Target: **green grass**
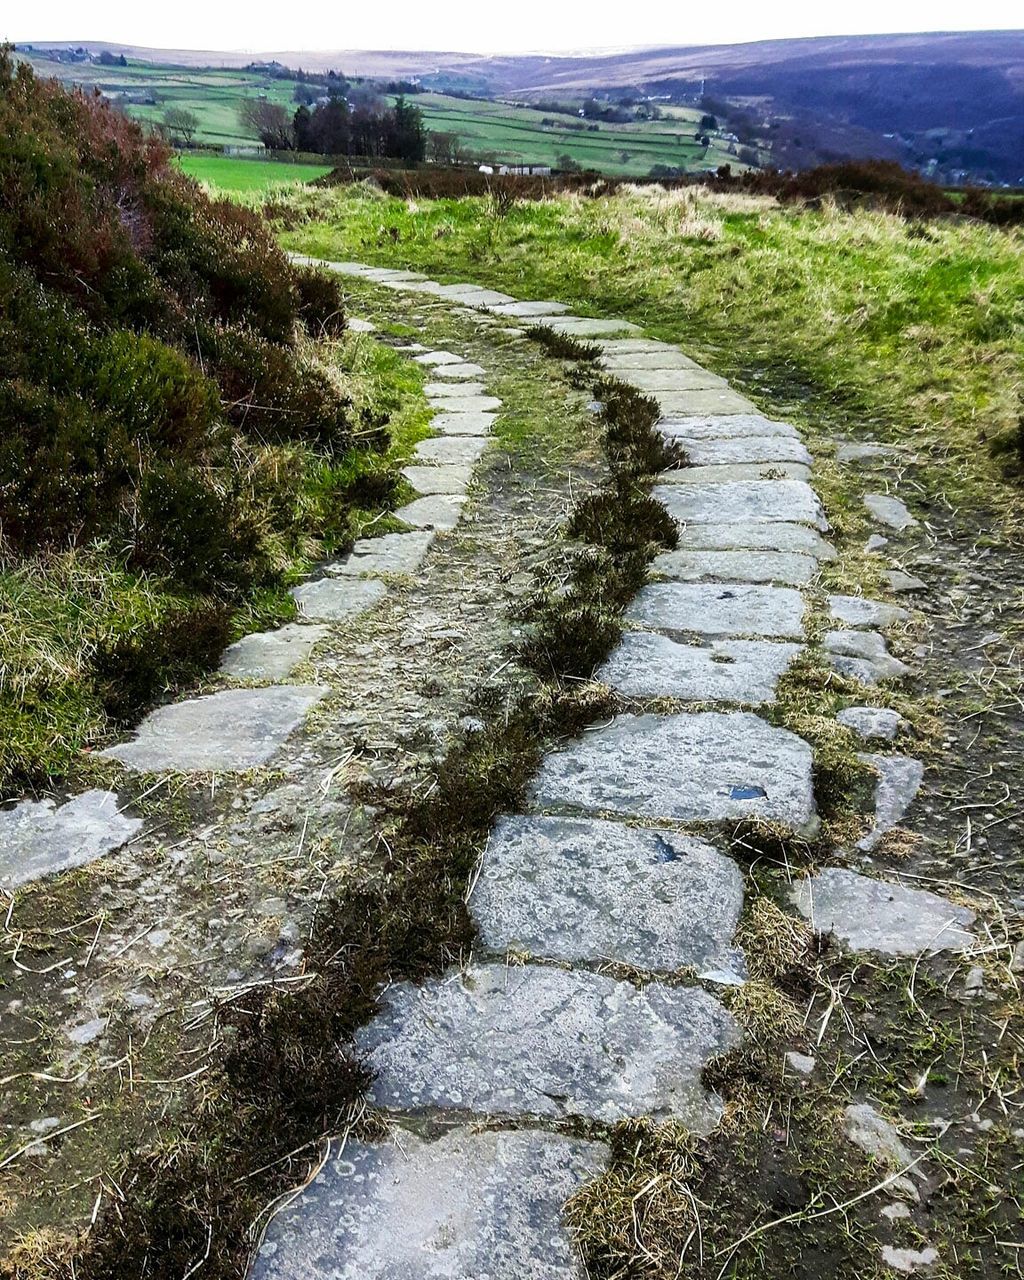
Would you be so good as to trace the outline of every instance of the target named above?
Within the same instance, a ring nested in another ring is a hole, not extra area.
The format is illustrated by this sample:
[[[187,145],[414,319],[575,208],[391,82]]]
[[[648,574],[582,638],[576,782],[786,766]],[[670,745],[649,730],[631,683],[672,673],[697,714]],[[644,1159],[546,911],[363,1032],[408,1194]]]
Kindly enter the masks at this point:
[[[330,172],[331,166],[212,155],[182,155],[178,161],[179,167],[190,176],[216,190],[227,193],[244,193],[263,192],[281,182],[310,182]]]
[[[914,445],[941,467],[950,494],[996,501],[1016,492],[1006,477],[1020,465],[1024,352],[1024,232],[964,221],[913,223],[880,212],[780,207],[768,199],[717,195],[701,191],[627,190],[608,198],[557,197],[498,210],[485,199],[404,202],[358,186],[293,196],[307,220],[283,236],[287,247],[325,258],[353,259],[423,270],[447,280],[468,279],[507,290],[519,298],[560,298],[583,314],[614,315],[634,320],[655,336],[683,343],[704,364],[736,381],[773,412],[786,413],[815,427],[864,432]]]

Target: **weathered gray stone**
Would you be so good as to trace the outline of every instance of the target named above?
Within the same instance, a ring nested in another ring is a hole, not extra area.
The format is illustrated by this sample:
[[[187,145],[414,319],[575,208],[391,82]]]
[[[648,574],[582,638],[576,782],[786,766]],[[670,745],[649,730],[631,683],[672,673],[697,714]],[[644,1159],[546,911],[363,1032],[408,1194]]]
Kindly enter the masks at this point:
[[[60,871],[84,865],[116,850],[137,834],[143,824],[141,819],[128,816],[119,811],[117,794],[111,791],[93,789],[73,797],[59,805],[52,799],[38,801],[22,800],[12,807],[0,810],[0,888],[6,890]]]
[[[864,550],[868,553],[876,553],[889,544],[889,538],[878,534],[871,534],[865,544]]]
[[[483,383],[477,382],[429,382],[424,385],[424,394],[430,400],[449,398],[457,398],[462,399],[479,397],[484,394],[486,389]],[[442,372],[447,372],[447,366]]]
[[[470,464],[477,461],[489,442],[483,437],[457,435],[423,440],[416,445],[415,454],[417,460],[432,464]]]
[[[539,318],[538,322],[561,333],[580,338],[591,338],[621,333],[640,332],[639,327],[631,322],[615,319],[594,319],[565,315]]]
[[[884,1245],[881,1249],[881,1261],[886,1266],[909,1274],[935,1266],[941,1260],[938,1251],[932,1246],[919,1250]]]
[[[403,468],[402,474],[417,492],[427,495],[441,494],[448,495],[459,495],[464,494],[472,477],[473,467],[468,464],[450,464],[433,466],[410,466]]]
[[[909,757],[863,753],[857,758],[878,772],[878,781],[876,789],[874,825],[870,833],[858,841],[857,847],[866,852],[873,850],[885,833],[892,829],[901,821],[917,794],[923,779],[924,770],[921,761]]]
[[[679,530],[678,547],[684,550],[763,550],[804,554],[822,560],[835,560],[836,550],[813,529],[805,525],[787,522],[737,521],[729,524],[687,524]]]
[[[328,691],[312,685],[282,685],[256,689],[232,689],[157,708],[143,719],[132,742],[115,746],[98,753],[142,772],[179,771],[241,771],[267,763],[289,737],[303,722],[307,713]]]
[[[702,367],[695,361],[676,348],[661,345],[654,350],[632,351],[625,352],[613,350],[609,351],[608,344],[604,344],[605,353],[598,362],[611,373],[616,374],[638,370],[653,370],[682,369],[698,370]]]
[[[883,575],[890,590],[896,593],[914,593],[928,590],[927,584],[920,579],[901,570],[887,570]]]
[[[399,269],[376,267],[369,266],[360,273],[363,278],[379,283],[402,284],[425,281],[426,277],[421,273]]]
[[[691,966],[703,976],[738,983],[746,973],[742,952],[731,944],[743,902],[743,881],[736,863],[701,840],[666,831],[643,830],[608,821],[539,817],[503,817],[492,832],[470,903],[484,946],[492,950],[515,950],[550,959],[612,961],[647,970],[669,971]]]
[[[724,582],[778,583],[795,586],[803,585],[811,581],[818,572],[818,562],[813,556],[785,551],[699,551],[675,550],[658,555],[652,565],[653,572],[680,581],[697,581],[708,579]]]
[[[463,362],[455,364],[446,364],[437,368],[437,376],[446,379],[471,379],[485,375],[485,369],[478,364],[470,362]],[[438,384],[443,387],[444,383]]]
[[[756,464],[791,462],[811,464],[811,456],[801,441],[793,436],[734,436],[722,438],[685,437],[674,433],[670,436],[685,452],[694,467],[735,463]]]
[[[844,1132],[848,1139],[870,1158],[885,1166],[889,1172],[905,1169],[914,1160],[895,1127],[868,1103],[858,1103],[847,1106],[844,1113]]]
[[[799,592],[791,588],[743,584],[702,584],[683,582],[657,582],[642,588],[626,611],[627,619],[657,629],[700,634],[801,639],[804,633],[802,619],[805,602]]]
[[[617,371],[616,376],[643,392],[648,393],[718,389],[729,387],[726,380],[698,366],[677,368],[636,368]]]
[[[863,706],[855,706],[843,709],[835,716],[838,722],[854,731],[862,740],[879,739],[891,742],[906,722],[899,713],[891,709]]]
[[[903,502],[889,495],[874,493],[864,495],[863,502],[868,511],[876,520],[897,531],[903,531],[918,524],[917,520],[911,514]]]
[[[435,537],[429,532],[387,533],[376,537],[357,540],[350,554],[344,561],[329,565],[326,570],[332,574],[347,576],[394,574],[411,574],[420,568]]]
[[[789,437],[798,439],[798,432],[791,424],[769,419],[759,414],[714,414],[703,413],[691,416],[676,415],[659,422],[658,427],[664,434],[692,439],[719,440],[754,437],[767,438]]]
[[[273,630],[247,635],[230,646],[225,652],[220,667],[224,674],[242,679],[269,681],[285,679],[298,664],[306,659],[316,643],[329,633],[329,627],[290,623]]]
[[[805,523],[824,530],[828,527],[817,496],[807,483],[796,480],[746,481],[700,486],[656,485],[653,491],[654,498],[662,504],[679,523],[710,524],[761,522],[788,522]]]
[[[714,415],[756,415],[758,409],[751,401],[728,387],[714,389],[649,393],[659,404],[662,414],[668,417],[680,417]]]
[[[431,1143],[403,1129],[379,1144],[345,1141],[308,1186],[272,1218],[249,1276],[254,1280],[585,1280],[585,1272],[563,1220],[563,1204],[603,1168],[608,1154],[606,1146],[537,1130],[476,1132],[456,1127]]]
[[[754,481],[776,481],[785,479],[806,481],[810,480],[810,469],[806,464],[794,462],[769,462],[765,463],[728,463],[688,466],[659,473],[658,480],[663,484],[679,484],[702,485]]]
[[[397,509],[394,513],[399,520],[415,528],[432,529],[438,531],[452,530],[460,520],[465,497],[455,495],[433,495],[420,498]]]
[[[898,606],[857,596],[831,595],[828,602],[832,617],[850,627],[886,627],[910,617],[908,611]]]
[[[489,1115],[584,1116],[608,1122],[639,1114],[678,1118],[698,1134],[710,1131],[721,1114],[721,1101],[702,1087],[699,1074],[708,1059],[730,1047],[738,1038],[734,1021],[718,1001],[700,989],[648,984],[641,993],[632,985],[592,973],[529,965],[517,968],[502,964],[476,967],[417,985],[401,983],[384,992],[382,1013],[356,1033],[356,1045],[376,1075],[370,1096],[379,1105],[404,1111],[438,1107]]]
[[[837,461],[844,463],[894,455],[896,451],[891,447],[875,443],[843,443],[837,448],[836,455]]]
[[[901,679],[910,674],[911,670],[907,665],[889,653],[884,639],[878,632],[834,631],[826,634],[823,641],[825,648],[829,651],[831,664],[838,673],[871,685],[890,679]]]
[[[79,1046],[85,1046],[93,1043],[100,1038],[107,1029],[108,1019],[103,1017],[99,1017],[77,1025],[67,1032],[67,1038],[73,1043]]]
[[[375,580],[348,577],[342,578],[332,578],[328,577],[303,584],[292,589],[290,593],[295,600],[302,617],[316,621],[342,621],[355,617],[372,608],[383,599],[387,591],[386,584]]]
[[[431,398],[431,407],[441,413],[465,413],[494,412],[501,408],[502,402],[500,398],[493,396],[476,394],[463,396],[449,394],[443,397],[439,396]]]
[[[436,414],[430,421],[431,428],[443,435],[462,435],[487,436],[492,432],[495,417],[493,413],[466,411],[468,412]]]
[[[625,695],[637,697],[671,697],[690,702],[726,702],[754,706],[774,700],[778,681],[801,651],[802,646],[755,640],[722,640],[703,646],[683,644],[663,635],[629,631],[623,635],[621,642],[594,677]]]
[[[367,320],[355,317],[347,317],[346,322],[346,327],[350,332],[357,333],[368,333],[376,331],[377,326],[371,322]]]
[[[791,732],[772,727],[754,714],[705,712],[697,714],[622,716],[547,757],[537,776],[532,797],[538,805],[568,807],[593,812],[607,811],[670,820],[723,820],[741,818],[774,820],[800,830],[814,821],[810,746]]]
[[[794,1051],[790,1051],[785,1054],[786,1064],[794,1071],[801,1075],[806,1076],[812,1075],[818,1062],[814,1057]]]
[[[416,363],[432,367],[438,367],[446,365],[458,365],[464,363],[464,357],[450,352],[438,350],[439,351],[429,351],[414,357]]]
[[[627,353],[674,353],[679,349],[671,344],[658,340],[646,338],[597,338],[596,343],[606,354]]]
[[[517,301],[500,304],[490,304],[486,309],[500,316],[526,319],[544,316],[552,316],[562,314],[568,311],[566,304],[553,301]]]
[[[483,309],[498,305],[506,305],[516,301],[508,295],[498,291],[471,284],[462,284],[438,285],[433,291],[436,295],[469,307]]]
[[[965,929],[974,921],[974,913],[930,892],[874,879],[840,868],[829,868],[814,876],[800,881],[792,892],[797,909],[821,932],[833,932],[853,950],[878,952],[889,955],[915,955],[923,952],[962,951],[973,945],[973,938]]]

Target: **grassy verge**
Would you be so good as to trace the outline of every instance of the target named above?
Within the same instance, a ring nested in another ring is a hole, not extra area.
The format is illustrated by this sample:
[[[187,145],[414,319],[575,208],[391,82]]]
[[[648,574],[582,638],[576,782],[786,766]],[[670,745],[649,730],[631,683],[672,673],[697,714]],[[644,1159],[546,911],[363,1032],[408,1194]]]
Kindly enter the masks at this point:
[[[305,164],[209,155],[181,155],[177,161],[178,167],[195,180],[225,194],[247,194],[257,192],[265,192],[282,184],[307,183],[324,176],[332,170],[330,165]]]
[[[469,279],[508,290],[518,297],[558,298],[585,314],[615,315],[641,322],[653,335],[683,343],[697,358],[781,412],[797,418],[912,443],[944,469],[950,498],[1020,509],[1012,477],[1023,461],[1022,406],[1024,232],[962,220],[909,221],[886,213],[779,206],[770,199],[687,190],[625,189],[606,199],[572,195],[500,207],[484,198],[430,201],[389,198],[363,185],[294,195],[287,206],[285,244],[317,256],[363,260],[424,270],[442,279]]]

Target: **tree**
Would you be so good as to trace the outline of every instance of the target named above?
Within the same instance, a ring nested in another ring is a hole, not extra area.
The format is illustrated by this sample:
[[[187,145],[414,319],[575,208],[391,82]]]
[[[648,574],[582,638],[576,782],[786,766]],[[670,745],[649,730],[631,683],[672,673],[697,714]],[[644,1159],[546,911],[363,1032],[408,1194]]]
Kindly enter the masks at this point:
[[[200,123],[199,118],[194,112],[182,107],[169,107],[164,113],[162,123],[165,131],[170,134],[175,141],[186,147],[190,147]]]
[[[582,167],[570,154],[566,153],[556,157],[556,167],[564,173],[577,173],[582,172]]]
[[[466,153],[459,135],[451,132],[430,131],[427,136],[427,151],[432,162],[441,165],[456,165],[466,160]]]
[[[705,132],[717,129],[717,120],[715,116],[711,114],[704,114],[699,123],[699,131]]]
[[[294,138],[292,120],[284,107],[261,98],[256,99],[244,99],[239,108],[239,120],[243,127],[256,135],[269,150],[291,150],[294,146]]]
[[[351,124],[349,107],[344,97],[331,97],[328,101],[315,109],[311,118],[311,134],[312,144],[309,149],[325,155],[340,155],[349,153],[351,142]]]
[[[398,94],[393,111],[394,144],[388,148],[388,154],[397,156],[408,163],[420,163],[424,159],[426,151],[426,132],[421,111],[416,107],[407,103],[404,94]]]

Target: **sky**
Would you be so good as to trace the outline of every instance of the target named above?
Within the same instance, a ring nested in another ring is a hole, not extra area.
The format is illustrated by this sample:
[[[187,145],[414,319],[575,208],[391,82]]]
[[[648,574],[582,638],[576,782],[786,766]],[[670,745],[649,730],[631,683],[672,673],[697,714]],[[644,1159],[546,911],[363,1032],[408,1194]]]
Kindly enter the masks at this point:
[[[293,8],[258,0],[176,0],[172,3],[141,3],[137,0],[45,0],[41,5],[19,4],[0,17],[0,40],[102,40],[162,48],[262,51],[347,49],[472,51],[485,53],[582,51],[656,44],[726,43],[797,36],[1014,28],[1021,27],[1021,0],[976,0],[966,7],[961,0],[858,0],[857,5],[824,5],[818,0],[729,0],[729,4],[687,5],[677,0],[646,0],[641,4],[623,4],[605,0],[505,0],[386,0],[376,3],[310,0]]]

